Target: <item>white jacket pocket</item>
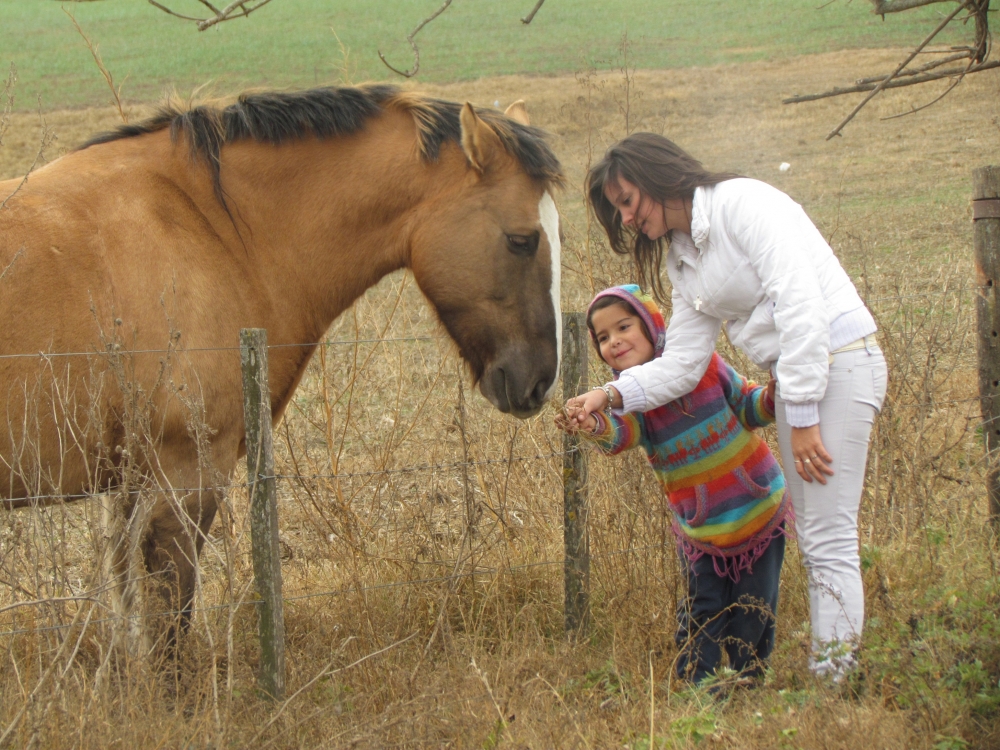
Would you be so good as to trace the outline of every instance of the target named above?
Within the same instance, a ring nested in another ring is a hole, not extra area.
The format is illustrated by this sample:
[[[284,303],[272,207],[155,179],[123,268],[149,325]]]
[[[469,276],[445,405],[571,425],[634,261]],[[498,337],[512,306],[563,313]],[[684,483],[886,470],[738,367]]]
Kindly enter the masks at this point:
[[[745,352],[759,368],[768,369],[773,362],[777,361],[780,355],[779,335],[775,327],[773,312],[776,304],[766,297],[753,311],[747,319],[727,322],[727,330],[731,343]]]

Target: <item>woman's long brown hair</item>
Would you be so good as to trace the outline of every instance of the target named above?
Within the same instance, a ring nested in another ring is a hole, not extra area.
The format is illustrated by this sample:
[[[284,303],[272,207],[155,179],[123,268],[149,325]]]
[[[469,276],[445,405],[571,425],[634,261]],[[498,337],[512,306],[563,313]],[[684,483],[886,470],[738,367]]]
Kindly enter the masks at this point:
[[[611,247],[618,254],[632,256],[638,268],[641,286],[650,290],[661,304],[669,304],[659,276],[665,238],[651,240],[634,228],[627,228],[622,224],[621,215],[605,194],[605,185],[617,183],[619,176],[637,186],[642,194],[662,205],[669,199],[691,200],[696,187],[712,185],[741,176],[734,173],[716,173],[705,170],[701,163],[667,138],[653,133],[640,132],[632,134],[610,148],[602,159],[591,167],[586,180],[587,199],[596,217],[607,233]]]

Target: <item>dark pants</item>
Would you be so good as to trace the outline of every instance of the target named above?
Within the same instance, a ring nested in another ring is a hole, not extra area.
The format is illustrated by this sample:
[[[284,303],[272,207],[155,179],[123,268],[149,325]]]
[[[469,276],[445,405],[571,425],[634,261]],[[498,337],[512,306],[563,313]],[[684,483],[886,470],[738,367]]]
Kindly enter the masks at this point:
[[[720,665],[723,647],[728,654],[730,667],[746,676],[755,677],[762,674],[764,663],[773,649],[779,593],[779,581],[785,546],[785,537],[781,535],[772,540],[766,551],[752,566],[752,573],[743,571],[738,583],[727,577],[720,577],[715,571],[712,556],[706,555],[692,563],[681,555],[688,579],[688,597],[678,608],[678,626],[676,640],[680,653],[677,664],[678,676],[696,683],[713,674]]]

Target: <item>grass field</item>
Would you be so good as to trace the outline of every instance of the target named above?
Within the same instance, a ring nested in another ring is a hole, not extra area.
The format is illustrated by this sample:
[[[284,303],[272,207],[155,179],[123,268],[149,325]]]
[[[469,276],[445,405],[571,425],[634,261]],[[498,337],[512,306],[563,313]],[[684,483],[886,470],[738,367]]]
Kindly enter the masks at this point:
[[[592,636],[576,644],[563,638],[561,463],[550,411],[525,423],[501,417],[465,384],[465,416],[458,407],[460,365],[408,275],[396,274],[373,288],[329,330],[331,340],[431,336],[429,340],[330,347],[317,356],[277,432],[277,474],[302,477],[279,485],[290,702],[275,707],[254,695],[258,651],[250,588],[245,491],[235,486],[202,557],[198,607],[181,687],[109,647],[124,628],[101,611],[69,657],[62,631],[43,628],[72,619],[74,605],[16,606],[38,598],[75,595],[102,574],[94,553],[107,543],[99,500],[0,514],[0,731],[13,726],[9,746],[54,748],[163,747],[389,748],[725,748],[729,750],[994,750],[1000,746],[1000,592],[996,539],[986,523],[985,463],[977,404],[970,171],[997,160],[1000,71],[973,76],[941,104],[909,118],[880,120],[933,99],[943,87],[895,90],[866,108],[840,139],[822,138],[857,101],[856,96],[782,107],[783,95],[823,89],[893,67],[897,50],[923,36],[931,11],[878,20],[863,0],[718,0],[548,1],[530,28],[518,21],[534,0],[457,0],[422,36],[422,88],[432,95],[489,106],[523,97],[566,168],[569,186],[558,198],[564,228],[563,309],[581,310],[595,288],[629,279],[630,267],[610,253],[587,221],[579,187],[587,165],[629,127],[665,133],[715,168],[768,180],[804,204],[878,318],[891,370],[889,395],[873,439],[860,525],[867,619],[860,670],[843,689],[817,683],[809,674],[807,576],[790,541],[783,574],[777,645],[765,685],[716,699],[673,680],[675,605],[683,587],[661,496],[641,456],[591,461]],[[203,34],[137,0],[66,3],[100,48],[137,119],[166,86],[184,92],[211,80],[220,94],[251,86],[309,85],[339,79],[342,58],[331,25],[350,49],[350,79],[389,78],[374,49],[403,67],[411,60],[403,37],[441,1],[275,0],[257,16]],[[24,175],[38,152],[37,93],[56,141],[43,163],[119,122],[99,73],[58,1],[0,0],[0,47],[21,71],[17,108],[0,149],[0,179]],[[621,34],[627,26],[638,71],[627,86],[619,71]],[[451,468],[371,475],[426,464]],[[465,473],[452,465],[467,457],[478,464]],[[328,480],[334,460],[349,479]],[[736,355],[732,361],[750,376],[760,375]],[[592,360],[592,383],[608,377]]]
[[[56,631],[32,629],[72,617],[59,607],[0,610],[0,724],[14,725],[11,746],[58,748],[152,747],[405,748],[725,748],[729,750],[993,750],[1000,745],[1000,629],[996,539],[988,532],[976,386],[969,171],[996,158],[999,74],[990,71],[966,82],[941,106],[901,120],[879,120],[935,97],[941,88],[895,91],[863,111],[844,137],[827,143],[822,137],[853,104],[849,98],[787,108],[777,103],[787,92],[819,89],[891,66],[897,52],[865,51],[811,55],[790,67],[783,60],[636,73],[628,90],[615,70],[590,76],[503,77],[423,85],[431,95],[491,105],[525,97],[534,122],[549,131],[570,183],[558,199],[564,227],[563,307],[579,311],[595,288],[629,279],[630,269],[589,230],[579,189],[588,161],[623,134],[626,99],[632,126],[666,133],[717,168],[768,180],[804,204],[877,315],[891,369],[889,396],[874,437],[860,524],[867,618],[861,670],[843,690],[819,684],[809,675],[806,575],[790,542],[783,572],[777,646],[765,686],[718,699],[672,680],[674,607],[683,588],[661,496],[641,456],[591,461],[592,634],[584,643],[568,644],[562,634],[560,459],[544,457],[561,446],[548,412],[523,424],[498,415],[468,389],[463,440],[458,402],[460,368],[450,345],[440,340],[330,347],[316,357],[277,434],[277,473],[305,477],[280,484],[280,522],[285,583],[290,702],[275,708],[254,695],[256,623],[246,603],[250,584],[244,491],[230,492],[232,522],[217,521],[206,552],[183,689],[175,691],[141,663],[108,661],[115,622],[93,625],[75,658],[66,658]],[[0,514],[0,579],[52,595],[72,595],[100,573],[93,553],[103,542],[98,500],[43,510]],[[433,317],[406,275],[396,274],[375,287],[329,330],[331,340],[439,335]],[[50,159],[118,120],[107,106],[48,113],[47,122],[59,137]],[[26,111],[14,117],[0,152],[0,177],[22,175],[37,152],[37,117]],[[459,463],[465,454],[479,466],[372,476],[372,470]],[[0,609],[35,597],[3,582]],[[352,478],[327,480],[333,461]],[[61,681],[41,684],[50,664]],[[608,377],[592,360],[592,383]],[[439,579],[462,572],[459,585]]]
[[[333,31],[350,51],[347,67],[352,81],[398,79],[376,57],[379,49],[401,70],[412,65],[412,54],[404,39],[411,29],[440,5],[440,0],[276,0],[253,16],[198,32],[193,24],[168,16],[141,0],[107,0],[61,3],[50,0],[1,0],[0,5],[0,63],[14,62],[20,74],[20,109],[33,109],[39,96],[43,110],[103,104],[109,100],[108,89],[65,11],[72,12],[99,50],[128,101],[149,101],[174,88],[184,96],[205,83],[222,95],[250,86],[301,87],[340,80],[344,58]],[[625,4],[603,0],[548,0],[529,27],[518,21],[534,4],[528,0],[460,0],[420,33],[421,80],[439,82],[509,74],[558,74],[611,65],[623,31],[633,40],[635,61],[640,68],[676,68],[775,59],[846,49],[912,46],[931,28],[938,11],[925,8],[881,19],[871,14],[869,2],[841,0],[826,4],[804,0],[633,0]],[[175,10],[197,14],[201,6],[192,0],[176,0]],[[939,38],[942,43],[962,42],[962,30]]]

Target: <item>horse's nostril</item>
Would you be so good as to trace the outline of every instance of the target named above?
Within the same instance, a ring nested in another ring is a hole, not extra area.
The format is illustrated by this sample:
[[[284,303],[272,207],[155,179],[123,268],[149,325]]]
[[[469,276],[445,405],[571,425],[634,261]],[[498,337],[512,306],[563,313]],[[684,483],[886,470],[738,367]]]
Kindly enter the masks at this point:
[[[535,404],[539,404],[543,403],[550,384],[547,378],[543,378],[537,382],[532,394],[532,399]]]

